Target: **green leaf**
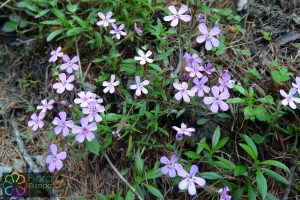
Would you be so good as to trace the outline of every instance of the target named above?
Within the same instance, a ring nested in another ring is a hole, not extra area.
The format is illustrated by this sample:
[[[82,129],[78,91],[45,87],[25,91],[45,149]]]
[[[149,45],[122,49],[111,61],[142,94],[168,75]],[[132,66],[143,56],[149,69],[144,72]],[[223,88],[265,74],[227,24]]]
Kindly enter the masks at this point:
[[[236,167],[236,165],[230,161],[221,157],[217,156],[214,156],[220,161],[215,161],[215,164],[216,162],[218,166],[224,168],[222,169],[234,170]]]
[[[174,50],[174,48],[172,48],[167,51],[163,53],[157,54],[154,58],[155,62],[156,61],[162,60],[168,57]]]
[[[34,17],[37,18],[38,18],[43,16],[49,12],[51,10],[47,9],[46,9],[39,11],[39,14]]]
[[[64,13],[61,11],[55,8],[52,8],[51,11],[57,18],[63,21],[64,21],[66,17]]]
[[[245,140],[248,145],[253,151],[255,154],[256,158],[258,158],[258,154],[257,149],[255,144],[250,137],[244,134],[242,134],[243,139]]]
[[[260,162],[260,165],[269,165],[274,166],[278,168],[283,169],[285,171],[290,173],[290,171],[288,167],[284,164],[278,161],[272,160],[267,160]]]
[[[79,27],[75,27],[70,29],[69,29],[66,34],[68,36],[76,35],[84,32],[85,30],[83,28]]]
[[[268,41],[270,41],[272,39],[269,34],[270,33],[268,33],[264,31],[262,33],[264,39]]]
[[[9,21],[5,22],[2,28],[3,31],[6,32],[11,32],[15,31],[17,27],[17,23],[12,21]]]
[[[208,121],[210,120],[206,118],[201,118],[197,120],[197,125],[203,125]]]
[[[242,104],[246,103],[246,100],[245,100],[241,98],[231,98],[226,101],[227,103],[236,104]]]
[[[284,177],[277,173],[269,169],[265,168],[260,168],[260,170],[264,171],[266,175],[267,175],[284,184],[289,185],[289,184],[288,180],[284,178]]]
[[[260,170],[257,170],[256,175],[257,189],[260,194],[263,200],[264,199],[265,199],[267,192],[267,182],[265,178]]]
[[[22,20],[22,18],[18,15],[14,13],[13,13],[9,15],[9,20],[13,22],[20,23]]]
[[[180,117],[185,111],[187,109],[184,108],[179,111],[178,112],[176,115],[176,118]]]
[[[249,50],[243,50],[241,51],[242,55],[249,56],[251,56],[251,51]]]
[[[73,4],[73,5],[69,3],[68,5],[67,3],[67,7],[68,11],[69,11],[73,13],[78,9],[78,2],[77,4]]]
[[[235,89],[239,92],[245,96],[248,96],[248,92],[241,86],[239,85],[235,85],[234,88]]]
[[[105,119],[109,122],[119,122],[121,119],[121,115],[120,115],[113,113],[109,113],[105,115]]]
[[[252,183],[248,181],[247,185],[248,195],[248,200],[256,200],[256,195],[251,184]]]
[[[106,196],[100,193],[96,192],[95,195],[96,193],[97,200],[107,200]]]
[[[100,149],[100,145],[97,139],[96,138],[91,141],[90,142],[86,140],[84,140],[84,143],[88,150],[96,155],[99,155]]]
[[[239,144],[248,154],[249,155],[251,156],[253,160],[257,161],[257,158],[255,153],[249,146],[245,144],[239,143]]]
[[[64,31],[60,29],[60,30],[53,31],[52,33],[48,35],[47,40],[47,42],[51,41],[51,40],[63,32]]]
[[[244,113],[245,119],[254,119],[255,115],[255,112],[253,108],[251,107],[253,106],[248,106],[244,108]]]
[[[264,142],[265,137],[260,135],[261,134],[256,134],[256,133],[252,135],[252,137],[253,141],[257,144],[260,144]]]
[[[262,103],[265,103],[273,105],[275,105],[274,101],[272,96],[268,95],[263,98],[260,98],[256,100],[260,102]]]
[[[227,142],[229,138],[230,137],[225,137],[221,139],[217,144],[214,149],[212,149],[214,152],[217,151],[223,147]]]
[[[247,171],[247,167],[243,166],[237,166],[234,170],[234,176],[236,177],[242,175],[244,175]]]
[[[95,41],[96,39],[96,44],[98,48],[101,48],[103,43],[102,42],[102,38],[99,32],[95,31],[94,30]]]
[[[162,72],[163,71],[159,65],[155,64],[151,64],[153,63],[147,65],[150,66],[150,67],[158,72]]]
[[[125,197],[125,200],[134,200],[135,198],[135,194],[130,190],[129,189]]]
[[[135,166],[140,176],[141,175],[143,174],[143,166],[144,164],[140,154],[140,150],[139,149],[136,151],[135,158]]]
[[[156,197],[160,199],[164,199],[163,195],[162,194],[156,187],[149,185],[145,183],[142,184],[147,188],[149,192],[156,196]]]
[[[104,142],[103,143],[102,149],[104,150],[111,144],[113,136],[112,134],[108,134],[105,138]]]
[[[196,160],[196,159],[200,159],[202,157],[200,155],[195,152],[191,151],[187,151],[186,153],[185,151],[185,155],[190,158]]]
[[[223,177],[219,174],[215,172],[202,172],[204,173],[200,173],[200,177],[205,179],[214,180],[219,179],[223,179]]]
[[[218,126],[215,130],[213,135],[212,138],[212,148],[213,150],[219,141],[221,135],[220,132],[220,127]]]
[[[61,22],[54,20],[50,20],[46,21],[40,22],[40,24],[49,25],[61,25]]]
[[[254,110],[255,112],[256,118],[260,121],[269,121],[270,119],[270,115],[267,110],[264,106],[259,106]]]
[[[145,176],[145,180],[155,179],[162,176],[161,169],[159,168],[155,169],[153,169],[147,172]]]

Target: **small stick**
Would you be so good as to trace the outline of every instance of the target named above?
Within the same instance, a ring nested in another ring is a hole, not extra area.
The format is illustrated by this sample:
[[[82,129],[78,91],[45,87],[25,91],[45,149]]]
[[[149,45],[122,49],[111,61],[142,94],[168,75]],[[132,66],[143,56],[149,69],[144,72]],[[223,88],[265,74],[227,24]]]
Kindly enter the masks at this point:
[[[2,4],[1,3],[0,9],[10,2],[12,0],[7,0],[7,1]]]
[[[76,49],[76,53],[79,60],[78,59],[79,69],[80,75],[82,83],[83,83],[82,70],[81,61],[80,60],[80,56],[79,52],[77,39],[75,38]]]
[[[129,188],[138,198],[139,200],[143,200],[142,198],[137,192],[127,181],[123,176],[118,170],[112,163],[107,154],[105,152],[104,156],[109,164],[110,166],[115,172],[119,177]]]

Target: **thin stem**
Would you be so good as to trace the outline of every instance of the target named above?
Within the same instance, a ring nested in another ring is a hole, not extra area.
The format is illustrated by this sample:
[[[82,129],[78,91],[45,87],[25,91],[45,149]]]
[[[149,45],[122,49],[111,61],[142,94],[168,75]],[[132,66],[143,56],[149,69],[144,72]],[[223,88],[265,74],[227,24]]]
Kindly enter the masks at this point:
[[[84,80],[82,74],[82,68],[81,64],[79,51],[78,46],[77,38],[75,38],[76,52],[77,56],[79,60],[78,59],[79,69],[81,80],[82,84]]]

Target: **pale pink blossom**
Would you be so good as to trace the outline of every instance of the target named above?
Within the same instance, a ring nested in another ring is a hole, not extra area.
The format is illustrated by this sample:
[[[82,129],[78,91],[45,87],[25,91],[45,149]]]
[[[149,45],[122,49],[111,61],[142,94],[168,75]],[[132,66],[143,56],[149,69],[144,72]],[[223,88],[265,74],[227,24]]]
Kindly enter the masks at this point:
[[[72,75],[67,78],[65,73],[61,73],[60,75],[59,73],[59,78],[61,82],[55,83],[53,86],[53,88],[57,90],[56,92],[60,94],[64,92],[66,90],[70,91],[73,90],[74,86],[74,85],[70,83],[73,82],[75,77],[76,76]]]
[[[173,15],[163,17],[164,21],[172,21],[171,24],[172,27],[174,27],[178,25],[179,19],[184,20],[182,21],[189,22],[191,20],[191,16],[189,15],[183,15],[184,13],[188,11],[188,7],[186,5],[182,5],[178,11],[176,9],[174,6],[169,6],[168,8],[172,14]]]
[[[175,94],[175,99],[179,101],[183,98],[184,101],[186,102],[190,102],[190,96],[194,96],[195,94],[195,92],[191,90],[188,90],[188,84],[185,82],[180,83],[182,84],[178,83],[173,83],[174,88],[179,91]]]

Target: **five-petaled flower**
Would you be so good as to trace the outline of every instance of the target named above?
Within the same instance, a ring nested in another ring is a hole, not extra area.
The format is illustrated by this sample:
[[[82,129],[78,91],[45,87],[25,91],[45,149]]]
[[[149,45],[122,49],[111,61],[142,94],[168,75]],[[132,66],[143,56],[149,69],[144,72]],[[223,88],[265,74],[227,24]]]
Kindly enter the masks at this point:
[[[188,53],[185,53],[184,57],[186,64],[187,67],[199,66],[199,65],[202,61],[202,59],[196,54],[192,54],[192,55]]]
[[[99,112],[104,112],[105,110],[104,106],[103,106],[99,104],[95,101],[91,101],[90,103],[89,101],[89,104],[87,108],[83,108],[81,113],[88,114],[87,119],[88,117],[89,122],[91,122],[95,119],[96,122],[98,122],[102,121],[102,117],[99,114]]]
[[[115,19],[111,19],[112,13],[110,10],[106,15],[106,17],[102,12],[98,12],[98,15],[101,19],[101,21],[97,22],[98,27],[99,26],[103,25],[105,27],[109,26],[110,22],[112,24],[116,22],[116,20]]]
[[[149,80],[144,80],[142,83],[139,76],[136,76],[135,78],[136,84],[130,85],[130,89],[135,90],[137,91],[135,92],[136,96],[140,96],[141,94],[142,91],[145,94],[149,93],[148,92],[148,91],[144,86],[148,85],[149,84]]]
[[[284,97],[286,98],[282,100],[282,105],[286,106],[289,105],[292,109],[296,109],[297,107],[295,103],[296,101],[296,103],[300,103],[300,98],[295,97],[293,96],[297,93],[297,89],[295,88],[291,88],[288,94],[283,90],[281,88],[280,93],[283,97]]]
[[[56,168],[59,171],[62,167],[63,165],[62,160],[63,160],[67,157],[66,152],[62,151],[64,152],[57,153],[57,146],[55,144],[51,144],[50,147],[50,148],[52,155],[48,155],[46,158],[46,162],[49,166],[48,165],[49,172],[53,172]]]
[[[297,89],[297,90],[300,95],[300,78],[298,75],[296,78],[296,83],[292,83],[292,86]]]
[[[207,86],[205,86],[205,84],[208,80],[209,79],[205,76],[203,76],[200,81],[196,76],[193,81],[195,85],[191,90],[193,90],[195,93],[198,92],[198,96],[201,97],[205,96],[204,95],[204,91],[206,93],[208,93],[210,92],[210,88]]]
[[[234,86],[233,82],[230,81],[230,76],[223,76],[223,78],[221,77],[219,77],[218,81],[220,85],[219,84],[219,88],[220,92],[221,92],[228,89],[229,88],[233,88]]]
[[[195,183],[200,186],[204,186],[206,182],[203,178],[197,177],[195,176],[198,171],[198,166],[194,165],[192,165],[190,169],[190,173],[187,173],[183,168],[177,171],[177,172],[179,176],[184,178],[179,184],[179,188],[180,190],[184,190],[187,188],[190,195],[194,195],[196,194],[196,190]]]
[[[115,74],[112,74],[110,78],[110,82],[104,81],[102,85],[105,87],[107,87],[102,91],[105,93],[107,93],[109,91],[111,94],[115,92],[115,88],[113,88],[119,84],[119,81],[115,81]]]
[[[180,128],[176,126],[171,127],[177,131],[176,138],[177,140],[181,140],[183,137],[183,135],[189,136],[190,137],[193,131],[194,133],[195,131],[195,129],[193,128],[187,128],[186,124],[182,123],[181,122],[181,126]]]
[[[76,104],[80,104],[80,108],[81,107],[83,108],[88,106],[88,103],[95,100],[96,96],[95,94],[89,91],[86,92],[82,91],[77,94],[79,97],[80,98],[75,98],[74,101]]]
[[[220,91],[218,86],[213,86],[211,89],[212,92],[214,97],[204,97],[203,102],[207,105],[213,104],[211,106],[211,110],[213,113],[217,113],[220,107],[221,110],[226,111],[229,109],[229,105],[226,102],[222,101],[228,99],[230,95],[228,90],[224,90],[220,95]]]
[[[188,7],[186,5],[182,5],[178,11],[176,9],[174,6],[170,6],[168,7],[170,11],[173,14],[169,16],[165,16],[164,19],[163,17],[164,21],[172,21],[171,24],[172,27],[178,26],[177,25],[179,21],[179,19],[184,20],[182,21],[189,22],[191,20],[191,16],[189,15],[184,15],[182,14],[186,12],[187,10],[188,12]]]
[[[134,29],[137,34],[137,35],[141,36],[143,32],[140,28],[138,28],[136,23],[134,23]]]
[[[190,102],[190,96],[194,96],[195,94],[195,92],[191,90],[188,90],[188,84],[185,82],[180,83],[182,84],[178,83],[173,83],[174,88],[179,91],[175,94],[175,99],[180,101],[183,97],[183,99],[185,102]]]
[[[165,165],[161,170],[162,174],[167,174],[172,178],[176,176],[176,170],[179,170],[183,168],[183,166],[182,165],[177,163],[178,159],[179,158],[175,155],[172,155],[170,161],[168,158],[164,156],[160,158],[160,162]]]
[[[49,58],[48,62],[53,62],[57,61],[58,57],[62,57],[64,55],[62,54],[64,53],[60,52],[62,48],[60,47],[59,47],[55,50],[51,51],[50,56],[51,54],[50,60]]]
[[[32,125],[32,130],[35,131],[39,128],[42,128],[44,126],[44,122],[42,120],[45,116],[45,112],[40,112],[38,116],[36,113],[33,113],[31,116],[31,118],[33,120],[28,121],[28,126],[31,127]]]
[[[142,65],[146,64],[146,62],[151,63],[153,62],[153,59],[148,58],[152,55],[152,52],[150,50],[146,52],[146,54],[140,49],[139,48],[138,53],[139,57],[137,56],[134,57],[135,60],[140,61],[141,66]]]
[[[196,40],[199,43],[204,43],[202,42],[206,41],[205,47],[207,50],[211,50],[212,49],[212,45],[216,47],[218,47],[220,43],[220,41],[214,37],[212,36],[216,36],[220,34],[220,29],[218,27],[214,27],[209,33],[206,26],[204,23],[203,23],[198,26],[199,30],[203,35],[197,37]]]
[[[231,200],[232,196],[227,193],[230,191],[228,187],[226,185],[225,187],[218,190],[218,192],[220,195],[220,200]]]
[[[48,102],[47,103],[47,99],[45,99],[41,101],[42,105],[38,105],[37,108],[37,109],[41,109],[41,112],[46,112],[47,110],[51,110],[53,107],[53,105],[55,101],[52,99]]]
[[[121,35],[126,36],[127,34],[126,32],[122,31],[124,29],[125,25],[123,24],[121,24],[118,28],[116,24],[112,24],[112,26],[114,30],[112,30],[111,29],[110,34],[114,34],[113,35],[115,34],[117,39],[119,40],[121,36]]]
[[[216,69],[214,68],[212,68],[212,63],[208,62],[209,63],[205,63],[203,66],[199,67],[204,71],[206,72],[206,74],[210,75],[211,73],[216,71]]]
[[[91,131],[95,131],[97,128],[97,126],[95,122],[90,123],[92,124],[87,124],[89,123],[89,119],[87,118],[83,118],[79,121],[81,122],[81,126],[76,126],[76,125],[72,128],[72,132],[73,134],[77,134],[75,138],[75,139],[77,142],[81,143],[84,141],[85,137],[89,142],[93,140],[95,137],[94,133]]]
[[[71,60],[68,55],[64,54],[62,58],[65,62],[65,63],[60,66],[61,71],[62,70],[66,70],[66,72],[70,74],[75,70],[75,71],[79,69],[79,65],[77,63],[79,60],[80,59],[76,56],[74,56]]]
[[[63,135],[63,136],[67,136],[69,134],[69,130],[68,127],[71,128],[73,128],[74,124],[75,123],[71,120],[66,121],[66,116],[67,116],[66,112],[63,111],[58,113],[59,117],[60,118],[56,117],[55,117],[52,123],[58,127],[56,127],[54,128],[54,132],[57,136],[61,131]]]
[[[67,78],[65,73],[61,73],[60,75],[59,73],[59,78],[61,82],[57,83],[56,82],[53,86],[53,88],[57,90],[56,92],[60,94],[64,92],[66,90],[70,91],[73,90],[74,86],[75,85],[71,84],[72,80],[73,82],[75,77],[76,76],[72,75]]]

